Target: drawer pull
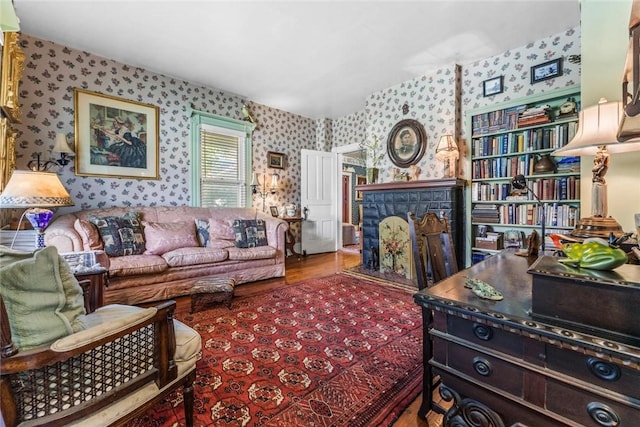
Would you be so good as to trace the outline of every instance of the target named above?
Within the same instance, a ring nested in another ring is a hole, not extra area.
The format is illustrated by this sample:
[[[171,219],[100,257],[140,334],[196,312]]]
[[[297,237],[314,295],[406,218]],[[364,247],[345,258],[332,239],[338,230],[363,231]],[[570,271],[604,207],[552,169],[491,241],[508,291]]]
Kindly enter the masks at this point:
[[[492,328],[486,325],[475,323],[473,325],[473,331],[476,337],[484,341],[487,341],[491,339],[493,334],[492,329]]]
[[[619,367],[612,363],[606,362],[594,357],[589,357],[587,360],[587,365],[592,374],[598,378],[607,381],[615,381],[620,378],[621,374]]]
[[[473,360],[473,366],[475,370],[479,375],[487,377],[492,374],[492,368],[491,363],[487,360],[481,357],[475,357]]]
[[[613,409],[606,405],[602,403],[596,402],[592,402],[587,405],[587,410],[591,418],[599,425],[605,427],[615,427],[620,425],[620,419]]]

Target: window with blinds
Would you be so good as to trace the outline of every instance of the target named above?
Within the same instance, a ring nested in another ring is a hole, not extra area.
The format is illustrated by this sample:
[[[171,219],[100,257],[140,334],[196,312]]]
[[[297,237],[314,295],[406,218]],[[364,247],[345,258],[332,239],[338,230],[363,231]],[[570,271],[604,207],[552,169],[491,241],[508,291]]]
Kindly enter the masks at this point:
[[[246,207],[247,198],[246,171],[247,167],[246,156],[246,139],[243,134],[232,130],[201,124],[200,129],[200,206],[207,207]]]

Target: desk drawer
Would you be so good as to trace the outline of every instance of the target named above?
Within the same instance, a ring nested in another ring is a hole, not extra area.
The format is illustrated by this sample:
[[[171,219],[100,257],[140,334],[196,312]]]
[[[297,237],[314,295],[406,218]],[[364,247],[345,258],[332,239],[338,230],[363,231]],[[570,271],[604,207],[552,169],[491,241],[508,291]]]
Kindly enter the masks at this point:
[[[547,344],[546,355],[548,368],[612,391],[624,394],[640,400],[640,372],[625,367],[621,365],[591,356],[565,349],[561,349]]]
[[[522,357],[524,352],[524,342],[525,338],[519,335],[511,333],[484,323],[480,323],[468,320],[455,316],[447,316],[446,325],[447,331],[443,331],[478,345],[496,350],[518,357]],[[442,315],[442,313],[436,313]]]
[[[447,366],[453,370],[460,372],[476,380],[501,389],[515,396],[521,397],[523,393],[523,388],[524,374],[522,368],[497,358],[485,354],[470,348],[465,347],[445,340],[438,337],[434,337],[434,345],[436,349],[441,349],[446,348],[446,352],[436,351],[433,356],[434,361]]]
[[[546,403],[547,409],[573,420],[587,427],[624,426],[634,427],[639,425],[640,415],[640,409],[631,407],[569,386],[550,379],[547,384],[547,396]]]

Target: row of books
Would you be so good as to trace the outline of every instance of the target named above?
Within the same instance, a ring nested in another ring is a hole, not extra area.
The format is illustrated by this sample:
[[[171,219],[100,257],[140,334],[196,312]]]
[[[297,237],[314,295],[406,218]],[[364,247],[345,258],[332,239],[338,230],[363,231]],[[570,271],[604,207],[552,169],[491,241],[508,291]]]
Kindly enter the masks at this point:
[[[540,225],[542,222],[544,208],[545,225],[549,227],[575,227],[577,218],[579,218],[579,207],[554,203],[552,204],[510,204],[499,206],[500,216],[500,223],[504,224],[521,225]]]
[[[503,224],[506,225],[541,225],[544,211],[545,225],[549,227],[575,227],[576,221],[579,217],[579,208],[575,206],[554,203],[550,204],[516,204],[494,205],[486,205],[482,208],[478,209],[474,207],[471,217],[473,223]]]
[[[569,177],[546,178],[530,181],[529,186],[541,200],[576,200],[580,198],[580,178],[576,176],[567,176]],[[514,197],[513,190],[510,183],[498,183],[472,182],[472,201],[488,201],[511,200],[534,200],[535,198],[531,193],[527,192],[523,195]]]
[[[560,148],[567,144],[574,137],[577,130],[578,122],[567,122],[551,127],[526,130],[519,133],[510,133],[501,135],[480,137],[473,139],[473,150],[474,156],[488,156],[519,153],[528,151]]]
[[[518,120],[520,113],[526,110],[526,104],[480,114],[472,116],[472,134],[475,135],[501,131],[516,129]]]

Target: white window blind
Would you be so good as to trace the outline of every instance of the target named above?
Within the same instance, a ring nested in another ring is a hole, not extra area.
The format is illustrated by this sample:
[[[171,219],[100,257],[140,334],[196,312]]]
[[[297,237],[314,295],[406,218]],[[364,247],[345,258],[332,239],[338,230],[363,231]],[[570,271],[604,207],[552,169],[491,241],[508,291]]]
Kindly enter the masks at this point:
[[[245,178],[246,174],[245,141],[245,136],[232,130],[205,125],[201,125],[200,130],[201,163],[200,184],[200,205],[204,207],[244,207],[246,203],[246,185]]]

